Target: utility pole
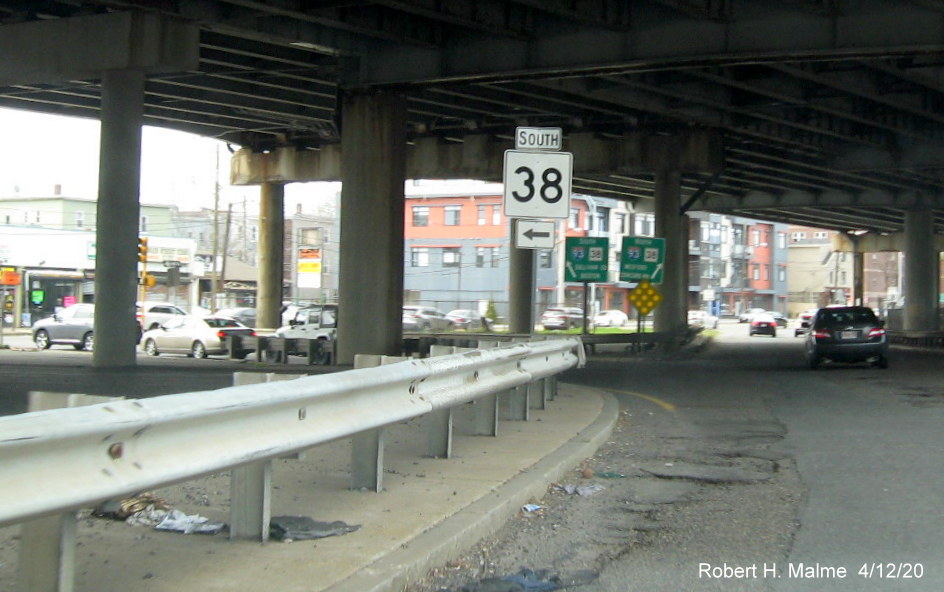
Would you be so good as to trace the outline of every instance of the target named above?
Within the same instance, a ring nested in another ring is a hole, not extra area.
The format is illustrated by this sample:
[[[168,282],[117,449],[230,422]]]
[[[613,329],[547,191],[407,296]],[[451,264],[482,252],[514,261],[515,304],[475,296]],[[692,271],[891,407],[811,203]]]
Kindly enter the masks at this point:
[[[219,146],[216,152],[216,173],[214,183],[214,194],[213,227],[212,240],[213,244],[212,253],[212,278],[210,310],[215,313],[217,309],[217,296],[219,292],[220,284],[220,280],[217,265],[217,260],[219,248],[219,229],[219,201],[220,195],[219,172]]]

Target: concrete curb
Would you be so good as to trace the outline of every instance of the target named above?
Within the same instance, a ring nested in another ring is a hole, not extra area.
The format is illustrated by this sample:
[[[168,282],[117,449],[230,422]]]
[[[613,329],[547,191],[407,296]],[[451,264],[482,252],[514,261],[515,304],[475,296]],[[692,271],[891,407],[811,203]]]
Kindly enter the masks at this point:
[[[411,541],[345,580],[325,590],[324,592],[399,592],[410,582],[420,579],[428,570],[456,557],[483,538],[495,532],[529,500],[543,496],[548,486],[595,452],[611,434],[619,415],[619,406],[615,397],[601,390],[561,383],[559,388],[596,394],[603,399],[603,406],[596,420],[562,446],[510,480],[498,486],[488,494],[432,527]]]

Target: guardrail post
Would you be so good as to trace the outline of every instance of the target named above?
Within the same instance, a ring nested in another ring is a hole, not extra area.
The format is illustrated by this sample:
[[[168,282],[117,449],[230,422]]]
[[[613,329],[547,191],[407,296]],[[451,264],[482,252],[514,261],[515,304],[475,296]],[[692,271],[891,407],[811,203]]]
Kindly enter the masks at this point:
[[[453,409],[438,409],[431,412],[427,421],[428,426],[427,439],[427,453],[430,457],[439,458],[450,458],[452,450],[453,420]],[[430,357],[454,354],[460,349],[454,346],[432,345],[430,349]]]
[[[546,400],[543,380],[537,380],[527,384],[530,408],[535,409],[542,410],[546,409]]]
[[[377,428],[358,433],[352,436],[351,489],[369,489],[379,493],[382,489],[384,442],[385,428]],[[409,358],[369,354],[356,354],[354,362],[355,369],[372,367],[402,361]]]
[[[232,468],[230,479],[231,504],[230,513],[230,539],[245,539],[267,541],[269,537],[269,530],[271,515],[271,492],[272,462],[268,460]]]
[[[556,374],[543,379],[544,396],[547,401],[552,401],[556,398],[558,387],[557,378]]]
[[[522,421],[528,421],[530,406],[529,399],[530,389],[528,384],[515,387],[509,391],[507,414],[507,419]]]
[[[72,592],[74,588],[75,556],[77,521],[74,511],[24,522],[21,526],[20,551],[17,586],[18,592]]]
[[[474,425],[475,435],[484,435],[498,437],[499,403],[499,398],[498,394],[491,394],[480,398],[474,402]],[[500,347],[501,343],[495,340],[480,340],[477,345],[479,349],[488,349]]]
[[[75,512],[65,512],[24,522],[21,526],[17,588],[17,592],[70,592],[74,589],[75,555],[77,520]],[[94,395],[34,391],[28,393],[28,411],[32,412],[60,408],[96,404],[125,398]]]

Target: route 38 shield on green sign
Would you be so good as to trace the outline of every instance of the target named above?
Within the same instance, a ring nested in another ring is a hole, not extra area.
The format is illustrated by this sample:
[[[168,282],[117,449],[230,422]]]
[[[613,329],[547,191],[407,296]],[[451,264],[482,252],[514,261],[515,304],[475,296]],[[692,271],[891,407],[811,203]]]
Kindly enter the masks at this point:
[[[653,284],[661,284],[663,279],[665,244],[665,238],[639,237],[623,237],[622,248],[620,263],[620,281],[636,282],[646,279]]]
[[[567,237],[565,243],[566,254],[565,259],[565,282],[607,282],[609,242],[607,237]]]

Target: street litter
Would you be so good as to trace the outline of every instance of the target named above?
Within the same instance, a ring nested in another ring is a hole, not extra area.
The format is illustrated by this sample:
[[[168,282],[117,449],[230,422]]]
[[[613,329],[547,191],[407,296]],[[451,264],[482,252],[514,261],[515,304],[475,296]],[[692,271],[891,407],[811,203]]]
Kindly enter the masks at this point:
[[[532,504],[528,503],[530,504],[525,504],[522,508],[523,511],[528,512],[534,512],[545,508],[543,506],[536,504]]]
[[[309,517],[303,516],[277,516],[270,519],[270,538],[287,542],[295,540],[308,540],[343,535],[358,530],[362,525],[349,525],[343,521],[323,522],[316,521]]]
[[[604,490],[604,486],[597,484],[595,484],[580,486],[569,484],[557,485],[558,489],[570,495],[576,494],[582,496],[589,496]]]
[[[225,528],[225,523],[219,522],[211,522],[208,518],[198,515],[188,515],[178,510],[146,509],[133,514],[126,519],[127,523],[133,525],[150,526],[157,530],[180,532],[184,534],[217,534]]]

